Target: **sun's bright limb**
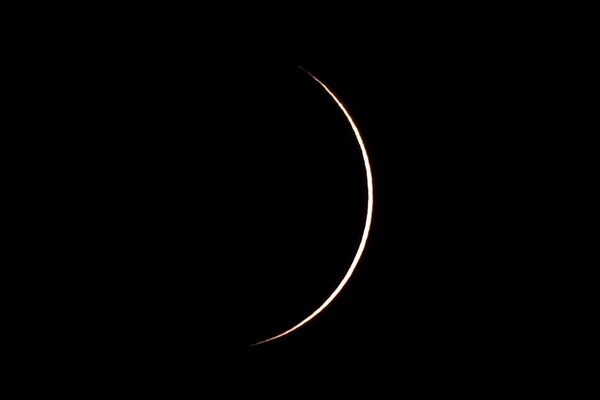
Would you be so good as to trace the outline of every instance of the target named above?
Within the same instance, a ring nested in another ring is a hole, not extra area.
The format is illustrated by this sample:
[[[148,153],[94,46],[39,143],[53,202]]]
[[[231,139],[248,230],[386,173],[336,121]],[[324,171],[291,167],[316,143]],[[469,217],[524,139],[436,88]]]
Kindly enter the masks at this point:
[[[369,235],[372,222],[374,201],[373,182],[371,167],[365,144],[359,130],[349,112],[344,105],[328,86],[311,73],[303,68],[301,68],[314,80],[324,88],[324,89],[340,108],[351,126],[361,150],[366,174],[368,193],[367,216],[366,214],[365,225],[361,241],[350,267],[342,280],[333,292],[324,302],[321,306],[304,319],[289,329],[273,337],[263,340],[252,345],[254,346],[270,342],[288,335],[305,325],[325,309],[335,299],[345,286],[354,272],[364,252]]]

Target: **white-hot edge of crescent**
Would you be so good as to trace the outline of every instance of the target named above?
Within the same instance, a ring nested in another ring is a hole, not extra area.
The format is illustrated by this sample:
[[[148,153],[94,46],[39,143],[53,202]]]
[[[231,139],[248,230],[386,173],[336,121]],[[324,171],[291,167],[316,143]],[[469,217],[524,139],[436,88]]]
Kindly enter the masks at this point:
[[[327,85],[311,73],[301,68],[313,79],[324,88],[324,89],[337,104],[344,114],[352,128],[361,150],[366,174],[368,193],[368,202],[366,219],[361,241],[355,256],[350,267],[344,277],[336,288],[321,306],[304,319],[289,329],[277,335],[253,344],[252,346],[258,345],[273,341],[288,335],[305,325],[331,304],[331,303],[343,289],[348,282],[355,270],[364,252],[369,235],[372,222],[374,201],[372,172],[369,157],[362,137],[357,126],[345,106]]]

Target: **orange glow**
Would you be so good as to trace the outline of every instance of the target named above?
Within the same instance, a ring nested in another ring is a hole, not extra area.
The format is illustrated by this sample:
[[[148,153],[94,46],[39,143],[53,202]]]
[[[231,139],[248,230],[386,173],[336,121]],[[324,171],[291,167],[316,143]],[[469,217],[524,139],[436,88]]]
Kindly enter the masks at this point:
[[[374,201],[372,171],[367,151],[363,140],[358,128],[352,118],[350,114],[343,104],[329,87],[311,73],[301,68],[313,79],[324,88],[324,89],[340,108],[344,114],[353,130],[362,154],[366,175],[368,191],[368,199],[367,212],[364,229],[361,241],[350,267],[342,280],[333,292],[323,303],[323,304],[304,319],[289,329],[273,337],[263,340],[252,345],[254,346],[270,342],[288,335],[305,325],[323,311],[339,294],[348,282],[355,270],[360,260],[365,249],[372,222]]]

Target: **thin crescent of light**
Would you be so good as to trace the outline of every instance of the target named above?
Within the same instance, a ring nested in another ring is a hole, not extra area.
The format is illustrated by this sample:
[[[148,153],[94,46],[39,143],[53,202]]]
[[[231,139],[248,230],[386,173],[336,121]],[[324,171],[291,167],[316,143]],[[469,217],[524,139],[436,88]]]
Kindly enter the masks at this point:
[[[364,252],[369,235],[372,222],[374,201],[373,183],[371,167],[367,151],[364,142],[357,126],[345,106],[327,85],[311,73],[303,68],[300,68],[304,71],[314,80],[324,88],[324,89],[337,104],[344,114],[353,130],[361,150],[367,179],[368,197],[368,204],[364,230],[359,247],[349,269],[340,283],[330,296],[325,300],[323,304],[303,320],[284,332],[272,337],[254,344],[252,346],[258,345],[273,341],[288,335],[305,325],[325,309],[335,299],[345,286],[354,272]]]

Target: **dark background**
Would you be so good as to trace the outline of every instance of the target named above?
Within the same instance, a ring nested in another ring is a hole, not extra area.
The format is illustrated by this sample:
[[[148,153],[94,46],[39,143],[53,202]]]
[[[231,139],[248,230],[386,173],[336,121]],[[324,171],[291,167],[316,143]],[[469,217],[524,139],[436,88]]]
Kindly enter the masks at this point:
[[[509,49],[496,37],[419,32],[418,39],[399,42],[396,55],[372,57],[361,51],[334,58],[300,58],[220,57],[208,52],[189,52],[189,43],[121,39],[107,46],[104,38],[85,38],[38,54],[43,73],[32,63],[29,82],[34,99],[43,110],[34,123],[55,134],[32,141],[32,148],[49,159],[48,168],[36,169],[38,200],[31,200],[42,227],[35,235],[49,240],[40,252],[55,268],[40,270],[33,278],[49,295],[36,308],[45,334],[40,343],[55,354],[68,354],[74,365],[91,364],[126,370],[164,370],[166,365],[189,372],[212,366],[215,359],[225,362],[224,370],[269,371],[297,363],[365,369],[364,361],[387,360],[407,379],[424,379],[432,374],[477,376],[490,368],[524,368],[542,355],[546,337],[537,325],[551,310],[536,254],[546,248],[534,231],[547,223],[545,202],[530,194],[548,178],[549,171],[530,155],[543,153],[549,137],[539,138],[534,121],[551,117],[536,101],[540,94],[552,91],[539,64],[530,62],[532,45]],[[366,196],[361,157],[351,130],[331,99],[296,66],[302,65],[329,85],[346,104],[362,132],[372,161],[376,201],[372,233],[362,261],[345,290],[317,319],[283,340],[252,348],[248,344],[281,332],[306,316],[331,293],[349,266],[362,233]]]

